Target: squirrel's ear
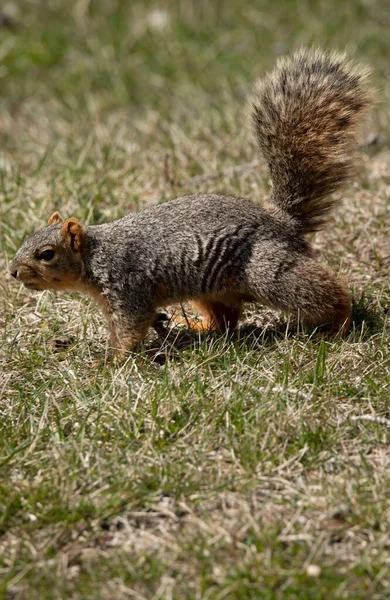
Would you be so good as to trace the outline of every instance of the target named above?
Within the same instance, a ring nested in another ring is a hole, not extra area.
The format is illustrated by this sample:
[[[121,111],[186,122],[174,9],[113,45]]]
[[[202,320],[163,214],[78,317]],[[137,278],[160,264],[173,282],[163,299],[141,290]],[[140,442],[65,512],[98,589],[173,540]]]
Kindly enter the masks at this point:
[[[73,251],[81,253],[85,249],[87,240],[86,232],[84,227],[78,220],[74,218],[70,218],[65,221],[62,226],[59,233],[63,236],[65,243],[69,245]]]
[[[63,222],[63,218],[60,216],[59,212],[56,212],[52,214],[48,221],[48,224],[49,226],[56,225]]]

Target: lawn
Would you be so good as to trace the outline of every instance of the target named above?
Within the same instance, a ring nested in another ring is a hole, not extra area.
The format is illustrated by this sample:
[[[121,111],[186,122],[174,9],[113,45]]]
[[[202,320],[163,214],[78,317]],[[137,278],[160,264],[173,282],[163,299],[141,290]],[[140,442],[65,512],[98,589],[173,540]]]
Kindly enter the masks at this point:
[[[72,599],[77,600],[231,600],[322,599],[381,600],[390,597],[390,376],[389,287],[390,257],[389,12],[386,0],[325,1],[173,0],[161,3],[137,0],[21,0],[4,3],[0,18],[0,597],[6,600]],[[356,176],[343,193],[343,202],[314,242],[326,262],[348,279],[353,298],[353,325],[346,339],[321,337],[319,333],[284,332],[282,316],[249,304],[244,323],[234,335],[194,334],[170,321],[159,335],[152,332],[141,352],[116,363],[109,360],[106,330],[98,309],[86,298],[71,294],[31,293],[9,279],[8,263],[26,235],[42,227],[55,209],[88,223],[100,223],[185,193],[216,190],[266,201],[270,181],[247,126],[243,108],[254,79],[273,65],[278,55],[312,43],[328,48],[349,48],[350,55],[371,66],[377,101],[359,133]]]

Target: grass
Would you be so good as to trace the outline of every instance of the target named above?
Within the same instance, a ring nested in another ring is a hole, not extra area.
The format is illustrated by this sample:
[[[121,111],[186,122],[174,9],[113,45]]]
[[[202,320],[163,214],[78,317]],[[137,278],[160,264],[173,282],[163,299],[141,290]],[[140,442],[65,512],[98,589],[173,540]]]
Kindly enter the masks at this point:
[[[385,2],[292,1],[150,2],[109,0],[22,1],[6,3],[0,34],[0,429],[0,597],[9,600],[58,598],[122,600],[322,599],[381,600],[390,597],[389,406],[390,374],[389,294],[389,155],[388,8]],[[106,358],[106,331],[99,312],[88,300],[68,294],[31,294],[8,279],[7,263],[27,234],[42,227],[54,209],[89,223],[109,221],[133,210],[189,192],[221,190],[263,201],[270,187],[264,165],[234,173],[230,167],[249,164],[258,157],[241,112],[253,79],[273,64],[277,56],[303,43],[349,49],[361,61],[372,65],[379,101],[362,131],[359,171],[326,229],[314,241],[329,263],[348,277],[354,300],[354,325],[347,339],[322,339],[319,334],[284,334],[280,318],[257,306],[248,307],[247,320],[235,336],[195,335],[168,323],[166,335],[151,335],[143,352],[113,366]]]

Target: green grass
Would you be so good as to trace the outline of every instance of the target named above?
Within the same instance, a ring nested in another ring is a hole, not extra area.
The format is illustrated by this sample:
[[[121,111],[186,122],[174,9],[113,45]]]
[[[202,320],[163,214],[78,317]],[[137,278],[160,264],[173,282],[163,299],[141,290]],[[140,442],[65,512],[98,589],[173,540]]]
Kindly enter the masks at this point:
[[[389,132],[390,87],[387,76],[390,45],[387,2],[292,1],[152,2],[108,0],[18,1],[3,7],[11,22],[0,27],[0,598],[8,600],[73,599],[233,600],[320,599],[380,600],[390,598],[389,405],[390,386],[389,281]],[[89,223],[102,222],[188,192],[222,190],[262,202],[270,189],[265,166],[229,172],[258,158],[242,112],[252,81],[273,64],[277,56],[304,43],[332,48],[348,48],[357,59],[372,66],[378,101],[362,131],[358,173],[325,231],[316,236],[315,244],[329,263],[348,277],[354,300],[354,325],[347,339],[322,339],[319,334],[284,334],[278,317],[258,306],[248,307],[247,322],[231,337],[214,334],[197,336],[169,323],[166,336],[151,335],[141,353],[115,365],[108,360],[105,326],[96,308],[85,299],[67,294],[30,294],[9,279],[6,265],[26,235],[43,226],[55,209]]]

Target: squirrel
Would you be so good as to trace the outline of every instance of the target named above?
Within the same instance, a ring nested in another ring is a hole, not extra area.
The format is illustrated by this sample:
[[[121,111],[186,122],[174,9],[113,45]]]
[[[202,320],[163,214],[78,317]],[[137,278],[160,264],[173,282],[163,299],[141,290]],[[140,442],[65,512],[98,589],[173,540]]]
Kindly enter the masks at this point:
[[[288,57],[279,59],[274,69],[257,83],[248,108],[259,148],[268,165],[272,185],[269,206],[263,207],[247,199],[214,193],[187,195],[104,224],[83,226],[75,217],[63,221],[58,212],[51,216],[46,227],[26,239],[10,264],[10,274],[30,289],[41,290],[49,289],[79,291],[92,297],[101,308],[108,322],[111,346],[122,354],[135,348],[145,337],[149,327],[157,325],[157,309],[187,299],[204,318],[199,322],[188,322],[191,327],[203,330],[234,329],[242,315],[243,303],[254,302],[269,306],[295,316],[305,325],[316,326],[329,324],[332,332],[347,333],[351,319],[351,300],[346,283],[319,261],[306,235],[321,228],[336,200],[332,195],[351,174],[353,133],[370,101],[370,95],[364,84],[368,71],[350,63],[344,54],[314,49],[300,49]]]

